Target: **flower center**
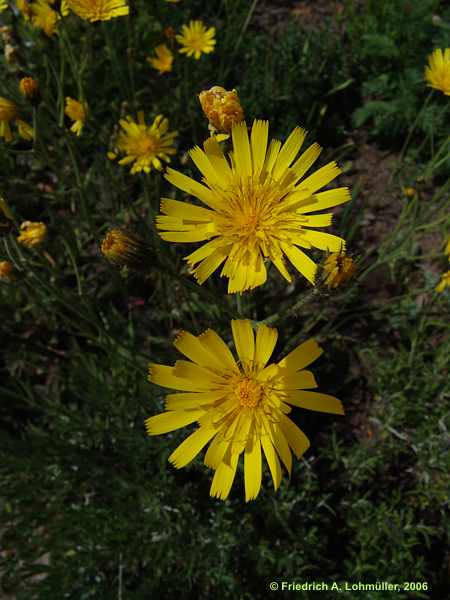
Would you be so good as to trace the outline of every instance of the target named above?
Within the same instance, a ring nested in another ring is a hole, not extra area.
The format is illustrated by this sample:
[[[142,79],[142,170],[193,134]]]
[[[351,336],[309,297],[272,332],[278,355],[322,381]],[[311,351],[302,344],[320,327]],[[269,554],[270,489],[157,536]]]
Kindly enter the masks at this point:
[[[134,152],[137,156],[145,156],[155,152],[156,146],[154,139],[146,133],[142,133],[140,137],[136,141],[135,145]]]
[[[234,392],[240,403],[241,407],[253,408],[257,407],[262,397],[263,391],[262,386],[253,380],[248,378],[243,378],[237,385]]]

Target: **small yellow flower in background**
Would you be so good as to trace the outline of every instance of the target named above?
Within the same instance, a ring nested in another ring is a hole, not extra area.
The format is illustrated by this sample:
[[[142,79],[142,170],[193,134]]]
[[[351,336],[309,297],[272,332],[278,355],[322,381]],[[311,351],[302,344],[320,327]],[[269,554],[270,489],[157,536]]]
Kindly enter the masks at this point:
[[[166,396],[165,412],[147,419],[145,423],[149,435],[164,434],[197,422],[198,428],[170,455],[169,460],[177,469],[186,466],[210,442],[203,462],[215,471],[209,495],[224,500],[228,497],[235,475],[240,456],[244,454],[245,499],[249,501],[257,497],[261,488],[263,452],[268,463],[275,490],[280,486],[282,474],[281,462],[291,476],[292,452],[298,460],[310,445],[307,437],[287,416],[291,411],[291,404],[305,409],[344,415],[342,403],[331,395],[308,391],[318,386],[311,371],[303,370],[322,354],[322,350],[313,339],[304,342],[278,363],[267,365],[276,344],[278,333],[276,329],[260,325],[255,336],[249,320],[232,320],[231,326],[238,359],[238,363],[226,344],[215,331],[208,330],[197,337],[183,330],[173,345],[190,361],[178,360],[173,367],[156,364],[149,365],[149,380],[162,387],[183,391]]]
[[[189,57],[193,56],[195,59],[199,59],[202,53],[207,54],[213,52],[216,43],[215,36],[215,28],[213,27],[207,28],[201,20],[191,20],[188,25],[183,25],[181,34],[176,35],[176,39],[182,47],[179,51],[180,53],[184,53]]]
[[[170,155],[174,155],[176,151],[173,145],[177,132],[168,132],[168,119],[159,114],[150,125],[146,125],[143,111],[139,111],[137,123],[131,116],[119,121],[122,130],[119,134],[115,143],[116,150],[126,155],[118,163],[124,165],[132,163],[131,174],[142,172],[149,173],[152,168],[161,170],[163,166],[161,161],[170,162]],[[117,158],[114,152],[107,155],[112,159]]]
[[[10,126],[11,122],[16,120],[18,116],[18,110],[17,105],[13,102],[3,97],[0,97],[0,139],[5,139],[6,142],[10,142],[13,138]]]
[[[8,8],[8,4],[7,0],[0,0],[0,13],[4,11]]]
[[[446,243],[444,251],[444,253],[447,257],[448,255],[449,262],[450,260],[450,237]]]
[[[169,242],[208,242],[185,258],[200,285],[224,263],[221,275],[229,278],[228,293],[234,293],[252,289],[264,284],[267,278],[265,259],[271,261],[285,279],[292,283],[292,278],[285,265],[284,256],[311,284],[315,283],[316,265],[300,248],[337,252],[345,249],[345,241],[336,236],[315,229],[331,225],[332,213],[309,215],[347,202],[350,198],[348,187],[342,187],[319,192],[321,188],[329,184],[341,171],[335,162],[330,162],[306,178],[302,179],[320,155],[321,147],[315,142],[295,160],[308,132],[296,127],[282,146],[279,140],[272,140],[268,147],[269,122],[256,120],[253,125],[250,140],[245,122],[232,125],[233,150],[230,165],[215,138],[211,136],[204,144],[204,151],[197,146],[188,153],[203,176],[201,183],[171,168],[167,169],[165,177],[170,183],[201,201],[208,208],[163,197],[161,204],[161,214],[155,219],[162,239]]]
[[[14,279],[14,274],[13,276],[14,268],[14,264],[7,260],[3,260],[1,261],[0,262],[0,280],[2,280],[6,282],[12,282]]]
[[[440,49],[436,49],[428,58],[428,65],[425,69],[425,77],[428,86],[443,92],[446,95],[450,95],[450,48],[446,48],[444,52]]]
[[[20,119],[17,105],[13,102],[3,97],[0,97],[0,139],[5,139],[6,142],[10,142],[13,138],[10,125],[13,121],[17,126],[19,135],[24,139],[29,140],[33,138],[33,129],[21,119]]]
[[[82,130],[87,118],[87,105],[80,102],[69,97],[66,97],[66,102],[65,113],[73,122],[70,130],[78,136],[80,136]]]
[[[109,229],[102,241],[100,248],[103,255],[112,263],[119,266],[128,266],[135,268],[148,267],[150,262],[151,254],[151,250],[150,246],[137,236],[129,232],[118,229]]]
[[[147,58],[147,62],[149,62],[152,66],[154,68],[158,70],[160,74],[172,71],[173,55],[169,48],[164,44],[160,44],[155,49],[156,57],[151,57]]]
[[[56,11],[52,9],[49,3],[45,0],[38,0],[28,5],[31,12],[31,20],[33,25],[39,29],[42,29],[47,36],[51,37],[56,33],[59,15]]]
[[[39,98],[39,85],[37,80],[31,77],[23,77],[19,83],[19,89],[20,93],[32,103],[36,103]]]
[[[339,252],[328,255],[323,265],[326,276],[324,283],[328,288],[336,288],[350,279],[356,271],[356,268],[352,259]]]
[[[442,293],[445,289],[450,287],[450,270],[449,270],[442,275],[440,281],[434,290],[438,293]]]
[[[5,260],[1,261],[0,262],[0,280],[4,280],[9,282],[13,280],[13,272],[14,268],[13,264],[9,261]]]
[[[407,186],[409,187],[403,187],[402,190],[403,195],[408,198],[413,198],[416,192],[415,188],[411,187]]]
[[[236,90],[228,91],[220,86],[213,86],[210,90],[202,91],[199,95],[199,100],[203,111],[209,122],[209,126],[211,133],[230,133],[232,125],[240,122],[244,120],[244,112],[240,103]]]
[[[19,11],[22,15],[26,21],[30,21],[33,15],[30,2],[27,1],[29,0],[16,0],[16,6]]]
[[[20,233],[18,237],[17,236],[17,241],[21,244],[28,247],[33,247],[41,245],[45,240],[47,236],[47,227],[44,223],[40,222],[34,222],[26,221],[21,224],[20,229]]]
[[[106,21],[116,17],[125,16],[129,14],[129,8],[127,0],[67,0],[66,3],[69,9],[71,10],[81,18],[90,22],[101,21]]]

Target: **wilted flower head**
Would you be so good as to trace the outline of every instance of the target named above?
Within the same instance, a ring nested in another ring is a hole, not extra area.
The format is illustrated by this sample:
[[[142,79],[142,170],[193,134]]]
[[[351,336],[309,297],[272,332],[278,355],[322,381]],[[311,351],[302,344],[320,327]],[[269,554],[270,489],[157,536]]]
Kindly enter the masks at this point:
[[[326,259],[323,266],[326,276],[324,283],[328,288],[336,288],[350,279],[357,270],[352,259],[339,251],[335,253],[331,253]]]
[[[228,497],[236,472],[240,456],[244,454],[245,499],[249,501],[257,497],[261,488],[263,452],[268,463],[275,491],[279,487],[282,476],[281,463],[291,475],[292,451],[298,460],[310,445],[307,437],[288,416],[294,406],[327,413],[344,414],[342,403],[331,395],[308,391],[318,386],[311,371],[305,369],[322,354],[322,350],[312,338],[297,347],[278,363],[267,364],[274,350],[278,334],[276,329],[260,324],[255,335],[249,320],[233,320],[231,324],[238,362],[227,345],[215,331],[208,330],[197,337],[183,330],[173,345],[189,360],[178,360],[173,367],[159,364],[149,364],[149,380],[157,385],[186,393],[172,393],[166,397],[166,411],[145,421],[149,435],[164,434],[194,423],[199,425],[168,458],[176,468],[182,468],[194,459],[205,446],[209,444],[204,461],[206,465],[215,471],[210,491],[211,496],[224,500]]]
[[[20,93],[32,103],[36,103],[39,98],[39,85],[37,80],[31,77],[23,77],[19,83],[19,89]]]
[[[160,170],[163,166],[161,161],[170,162],[170,156],[176,153],[173,143],[178,132],[168,132],[168,119],[159,114],[150,125],[146,125],[143,111],[139,111],[137,123],[130,115],[118,122],[122,129],[115,142],[116,151],[126,155],[118,163],[123,165],[132,163],[131,174],[142,172],[149,173],[152,168]],[[112,160],[117,157],[116,152],[107,154]]]
[[[128,0],[66,0],[68,8],[70,9],[81,18],[90,22],[101,21],[106,21],[116,17],[125,16],[129,14]]]
[[[345,249],[345,241],[338,237],[316,229],[331,225],[332,213],[314,214],[350,200],[349,188],[344,187],[318,192],[341,172],[335,162],[330,162],[303,180],[305,174],[317,159],[321,151],[319,144],[313,144],[296,159],[306,136],[306,130],[296,127],[283,144],[273,139],[268,147],[269,122],[256,120],[253,125],[250,140],[245,121],[232,126],[233,152],[229,163],[215,137],[210,137],[204,144],[204,151],[197,146],[188,153],[203,177],[201,183],[169,167],[165,175],[166,179],[181,190],[201,201],[207,208],[187,202],[164,198],[161,202],[161,213],[155,221],[163,240],[189,243],[207,241],[186,258],[200,285],[223,264],[221,275],[229,278],[228,292],[233,293],[253,289],[263,284],[267,277],[265,261],[271,261],[285,279],[291,283],[292,278],[285,264],[285,256],[310,283],[315,283],[316,265],[302,249],[317,248],[331,253]]]
[[[73,122],[70,130],[78,136],[80,136],[83,127],[86,121],[87,117],[87,105],[71,98],[66,96],[66,102],[65,113]]]
[[[28,247],[33,247],[41,245],[45,240],[47,236],[47,227],[44,223],[40,222],[34,222],[26,221],[21,224],[20,229],[20,233],[18,237],[17,236],[17,241],[21,244]]]
[[[446,289],[450,287],[450,270],[442,274],[440,281],[434,290],[438,293],[442,293]]]
[[[442,49],[437,49],[428,57],[428,65],[425,69],[425,77],[428,86],[443,92],[445,95],[450,96],[450,48],[446,48],[443,53]]]
[[[3,261],[0,261],[0,280],[9,281],[7,282],[12,281],[13,277],[12,273],[13,273],[14,268],[13,264],[9,261],[5,260],[1,260]]]
[[[116,228],[108,230],[100,246],[102,254],[112,263],[119,266],[128,266],[132,268],[145,268],[149,266],[151,257],[151,249],[149,245],[133,233]]]
[[[199,59],[202,53],[207,54],[213,52],[216,43],[215,38],[215,28],[213,27],[207,28],[201,20],[191,20],[188,25],[183,25],[181,34],[176,35],[176,39],[182,47],[179,51],[180,53],[184,53],[189,57],[193,56],[195,59]]]
[[[16,0],[16,6],[17,8],[24,18],[27,21],[32,20],[31,19],[33,15],[31,8],[31,3],[27,0]]]
[[[244,120],[244,113],[239,100],[236,90],[227,91],[223,87],[217,86],[213,86],[210,90],[202,91],[199,95],[199,100],[203,111],[209,122],[211,133],[217,132],[222,133],[230,133],[232,125],[240,122]]]
[[[160,44],[155,49],[156,57],[150,57],[146,59],[152,66],[154,68],[158,70],[160,74],[172,71],[173,55],[169,48],[164,44]]]

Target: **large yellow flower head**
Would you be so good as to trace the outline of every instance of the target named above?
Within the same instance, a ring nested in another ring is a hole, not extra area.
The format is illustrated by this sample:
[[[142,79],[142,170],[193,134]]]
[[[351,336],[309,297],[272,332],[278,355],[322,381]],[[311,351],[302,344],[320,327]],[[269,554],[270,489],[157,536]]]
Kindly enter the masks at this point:
[[[133,163],[131,174],[142,172],[149,173],[152,168],[160,170],[163,166],[161,161],[170,162],[170,156],[176,153],[173,143],[178,132],[168,132],[168,119],[159,114],[151,125],[146,125],[143,112],[139,110],[137,123],[131,116],[119,121],[122,130],[119,134],[115,144],[117,151],[123,152],[126,156],[119,161],[121,165]],[[116,159],[116,153],[109,153],[109,158]]]
[[[202,53],[207,54],[213,52],[216,43],[215,36],[215,28],[213,27],[207,28],[201,20],[191,20],[188,25],[183,25],[181,34],[176,35],[176,39],[182,47],[179,50],[180,53],[184,53],[189,57],[193,56],[195,59],[199,59]]]
[[[211,496],[226,499],[233,483],[240,455],[244,454],[245,501],[256,498],[260,490],[262,475],[262,451],[268,463],[275,490],[279,487],[282,475],[281,462],[291,475],[292,453],[299,459],[310,445],[307,437],[287,416],[291,411],[291,405],[306,409],[338,414],[344,414],[341,402],[332,396],[306,390],[318,387],[312,372],[303,370],[321,355],[322,351],[313,338],[300,345],[278,363],[267,365],[277,341],[277,330],[263,325],[257,329],[256,340],[249,320],[236,320],[231,322],[235,346],[239,359],[237,363],[225,342],[211,329],[197,337],[184,331],[175,342],[175,347],[191,361],[178,360],[173,367],[155,364],[150,365],[149,380],[161,386],[184,392],[167,395],[166,411],[145,421],[149,435],[163,434],[197,422],[198,428],[181,443],[168,459],[177,468],[185,467],[210,442],[203,462],[215,471],[210,492]]]
[[[129,14],[129,8],[127,0],[67,0],[67,6],[82,19],[92,22],[99,21],[106,21],[116,17],[125,16]]]
[[[450,96],[450,48],[446,48],[443,53],[442,49],[437,49],[428,57],[428,65],[425,69],[425,77],[428,86],[441,91],[446,95]]]
[[[190,151],[190,156],[203,176],[203,184],[169,167],[165,176],[173,185],[202,202],[207,208],[189,203],[163,198],[161,202],[161,212],[156,221],[162,239],[171,242],[192,242],[209,241],[191,254],[185,257],[200,285],[224,262],[221,274],[229,278],[228,293],[234,293],[252,289],[264,283],[267,277],[265,259],[270,260],[289,283],[293,280],[284,262],[285,255],[298,271],[314,284],[317,265],[300,248],[337,252],[345,249],[345,242],[339,237],[316,230],[331,224],[332,213],[310,215],[350,200],[349,188],[341,187],[321,192],[317,190],[327,185],[341,172],[335,162],[330,162],[305,179],[304,175],[319,156],[321,149],[318,144],[313,144],[296,159],[306,135],[306,130],[295,128],[283,145],[277,140],[272,140],[268,148],[268,121],[255,121],[249,138],[245,123],[234,124],[232,128],[233,151],[230,155],[231,164],[227,161],[216,139],[211,137],[204,144],[204,151],[197,147]]]

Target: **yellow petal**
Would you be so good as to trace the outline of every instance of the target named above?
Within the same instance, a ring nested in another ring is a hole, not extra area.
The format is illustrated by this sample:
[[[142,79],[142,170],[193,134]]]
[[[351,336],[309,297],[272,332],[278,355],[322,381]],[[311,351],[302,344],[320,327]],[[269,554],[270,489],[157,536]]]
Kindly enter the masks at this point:
[[[225,500],[228,496],[233,483],[236,471],[239,455],[231,455],[229,463],[221,462],[216,471],[212,483],[210,491],[210,496]]]
[[[341,401],[331,395],[315,392],[298,390],[289,393],[286,402],[302,408],[317,411],[343,415],[345,414]]]
[[[302,185],[308,188],[313,193],[315,192],[329,183],[336,177],[341,173],[341,169],[338,167],[336,162],[332,161],[318,170],[307,178],[303,180]]]
[[[192,461],[202,449],[216,434],[216,429],[200,428],[184,440],[169,457],[169,461],[177,468],[182,468]]]
[[[234,341],[237,353],[243,367],[249,366],[253,362],[254,358],[255,345],[254,340],[254,333],[249,320],[232,320],[231,322]]]
[[[281,478],[282,474],[279,460],[274,448],[273,444],[267,436],[262,436],[261,441],[265,456],[268,463],[269,467],[272,477],[275,491],[277,490],[281,482]]]
[[[265,159],[267,147],[268,139],[269,125],[268,121],[259,120],[255,120],[252,127],[251,136],[251,149],[253,160],[253,169],[255,174],[258,175],[261,171],[263,167]]]
[[[283,359],[278,363],[278,367],[283,369],[289,373],[293,373],[299,371],[313,362],[324,352],[318,345],[315,339],[311,338],[298,346]]]
[[[248,442],[247,447],[244,453],[244,468],[245,494],[246,502],[256,498],[258,495],[260,490],[262,477],[262,460],[260,440],[257,436],[254,436],[252,440]]]
[[[167,433],[186,426],[198,420],[206,411],[202,409],[196,409],[198,410],[184,411],[169,411],[146,419],[145,424],[148,435],[157,435]]]
[[[228,347],[219,335],[213,330],[209,329],[200,335],[198,339],[207,350],[215,355],[222,364],[224,369],[228,369],[239,374],[239,370],[233,355]]]
[[[297,181],[301,178],[317,159],[323,149],[316,143],[313,143],[299,158],[292,166],[292,168],[295,173],[297,177]]]
[[[310,283],[314,285],[317,267],[313,260],[295,246],[291,244],[282,242],[280,246],[290,261],[294,266]]]
[[[280,427],[276,426],[273,429],[274,446],[277,452],[287,470],[290,478],[292,469],[292,456],[291,451],[284,435]]]
[[[252,164],[250,146],[246,123],[244,122],[240,122],[232,125],[232,134],[234,157],[237,173],[243,177],[251,176],[252,170]]]
[[[264,368],[272,354],[278,337],[278,333],[277,329],[269,327],[263,324],[258,327],[256,338],[256,344],[254,362],[257,363],[259,368]]]
[[[293,451],[297,459],[300,459],[304,452],[308,449],[310,444],[308,439],[305,435],[289,418],[282,414],[279,425],[289,445]]]
[[[345,251],[345,240],[337,236],[328,233],[305,229],[302,232],[302,237],[311,243],[313,247],[326,251],[331,252],[341,252]]]
[[[283,145],[278,155],[276,163],[273,172],[273,176],[275,179],[279,179],[283,173],[287,170],[298,153],[306,136],[306,130],[296,127],[291,133]]]
[[[216,389],[223,383],[223,378],[219,375],[214,373],[207,368],[188,361],[177,360],[173,368],[173,374],[180,379],[187,380],[196,381],[197,388],[196,391],[203,389],[205,390]]]
[[[204,461],[205,465],[213,469],[217,469],[219,465],[222,461],[230,445],[230,443],[226,441],[220,436],[218,434],[213,440],[209,446],[205,456]]]
[[[316,202],[310,205],[299,208],[297,212],[304,214],[334,207],[344,203],[351,199],[350,190],[346,187],[339,187],[341,188],[336,188],[322,192],[316,193],[315,196]]]
[[[283,377],[280,383],[283,389],[288,390],[298,390],[314,388],[318,387],[314,376],[312,372],[308,371],[300,371]]]
[[[193,205],[187,202],[182,202],[165,198],[161,199],[160,209],[163,214],[175,216],[180,219],[186,219],[198,222],[208,222],[213,220],[214,215],[214,211]]]
[[[199,365],[202,366],[218,370],[219,372],[224,368],[219,358],[211,352],[201,343],[200,339],[188,332],[184,331],[179,334],[173,345],[183,354],[188,358]]]
[[[181,378],[175,375],[174,374],[174,368],[169,366],[156,364],[151,364],[149,367],[149,375],[148,379],[153,383],[168,388],[183,391],[189,391],[194,392],[199,391],[202,389],[198,381],[192,381],[188,379]]]
[[[228,393],[224,390],[213,390],[215,391],[197,392],[190,392],[175,394],[170,394],[166,397],[165,410],[181,410],[199,408],[213,403],[217,400],[223,398]]]

